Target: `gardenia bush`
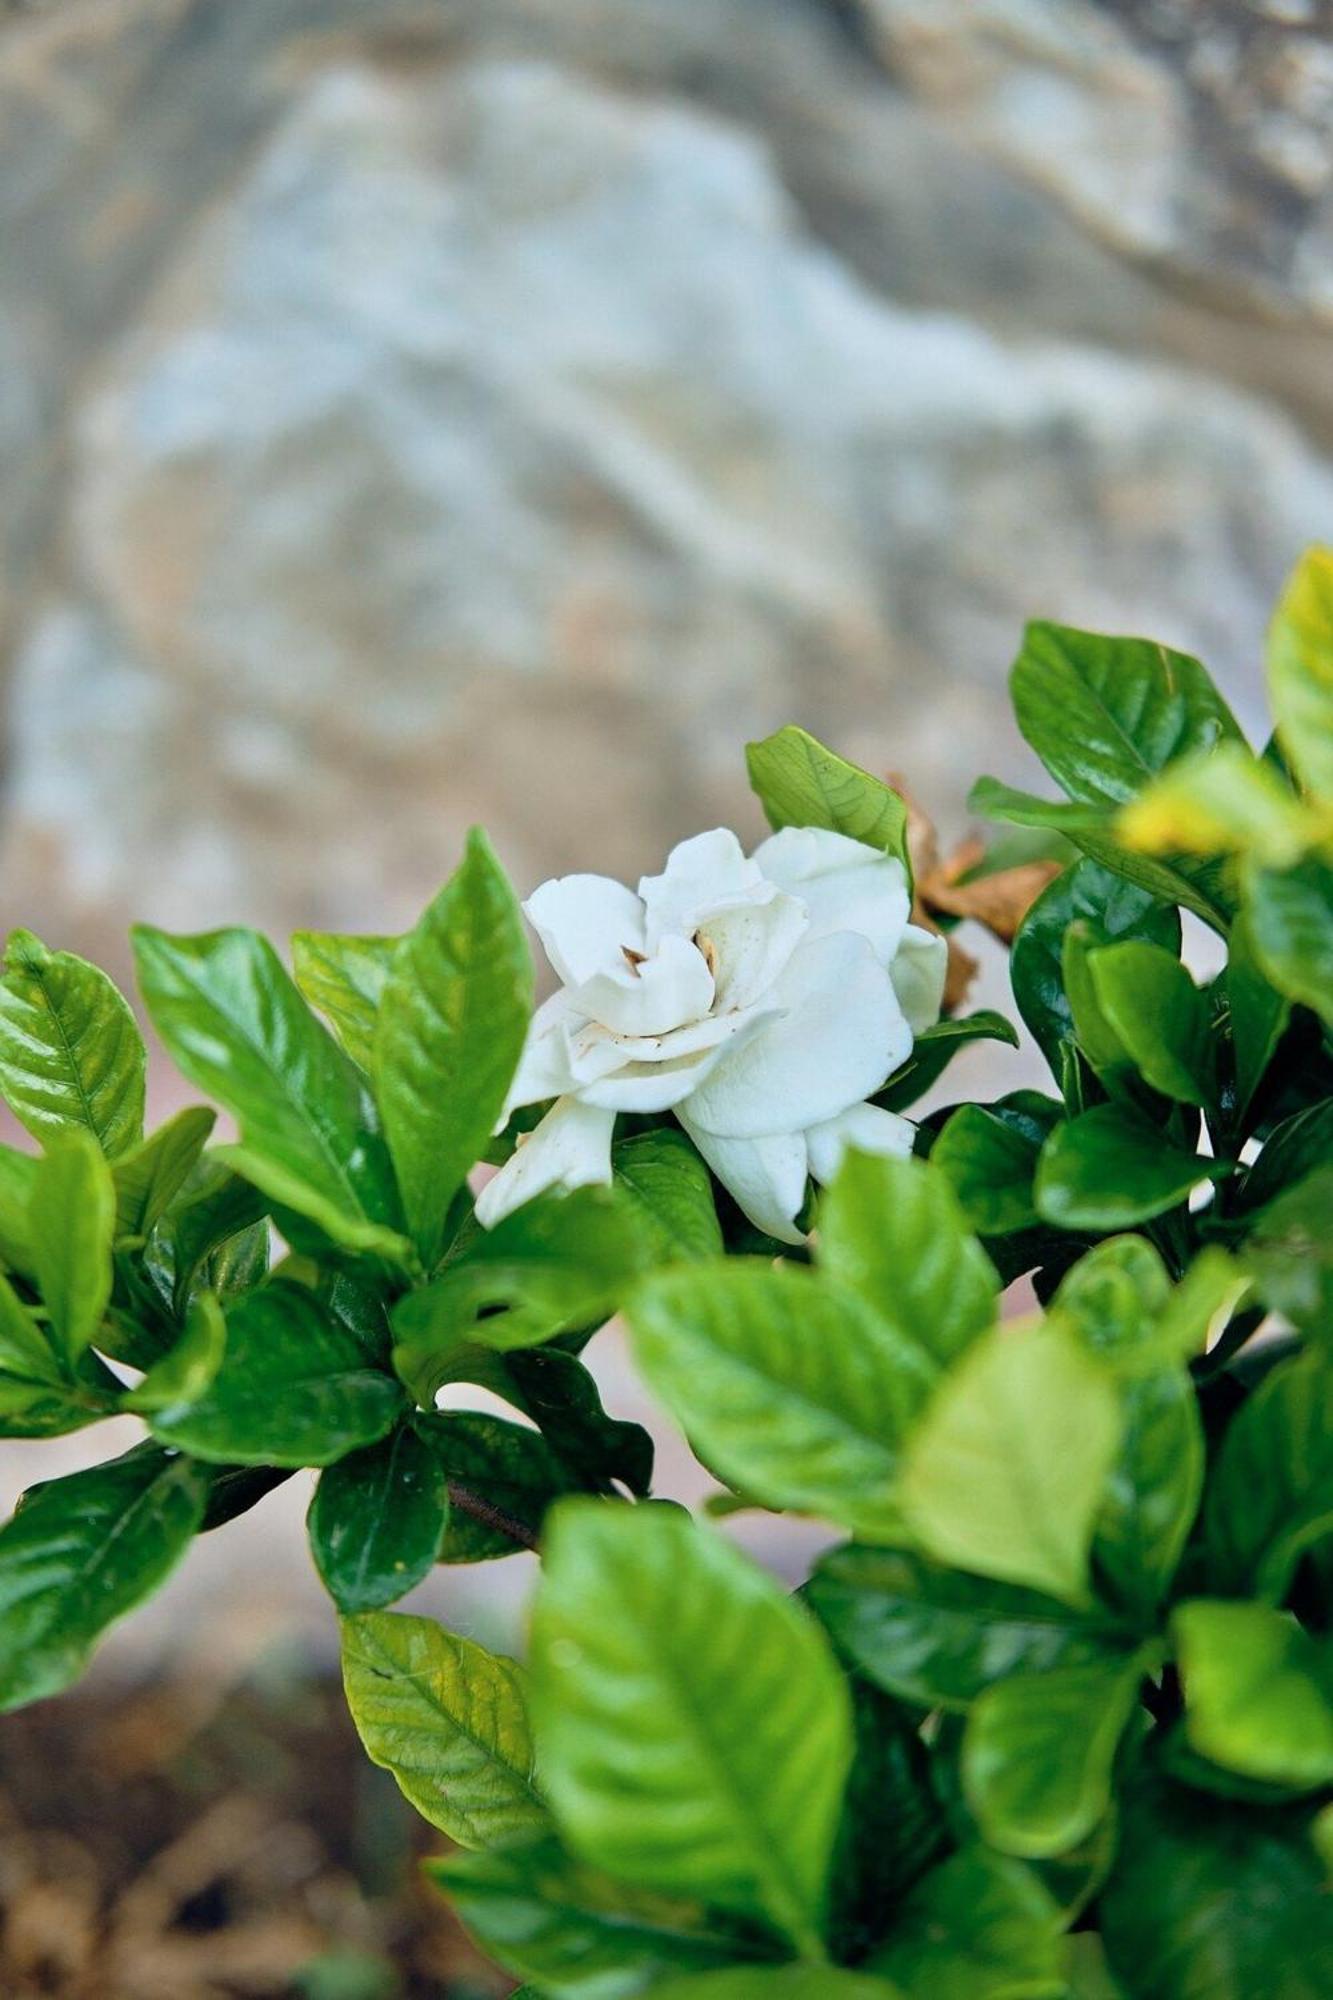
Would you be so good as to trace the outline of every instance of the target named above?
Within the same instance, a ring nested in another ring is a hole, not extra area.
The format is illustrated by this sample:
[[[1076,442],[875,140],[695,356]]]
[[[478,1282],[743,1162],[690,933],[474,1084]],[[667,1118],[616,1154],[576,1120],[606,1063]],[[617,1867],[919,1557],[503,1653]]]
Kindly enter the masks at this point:
[[[182,1075],[235,1119],[237,1141],[211,1144],[214,1111],[189,1108],[144,1137],[144,1048],[129,1007],[99,970],[15,932],[0,993],[0,1089],[42,1152],[0,1151],[0,1426],[10,1439],[48,1437],[133,1411],[147,1436],[123,1457],[32,1489],[0,1536],[0,1706],[51,1696],[75,1680],[103,1629],[149,1594],[190,1548],[303,1466],[321,1468],[308,1523],[314,1561],[342,1618],[347,1699],[368,1753],[456,1846],[432,1870],[483,1949],[550,2000],[1109,2000],[1328,2000],[1333,1973],[1333,554],[1312,552],[1276,612],[1267,668],[1276,735],[1252,750],[1199,662],[1156,644],[1034,625],[1012,672],[1017,721],[1064,798],[978,785],[976,810],[1010,824],[973,879],[1040,854],[1060,864],[1012,939],[1013,1006],[1050,1064],[1051,1085],[906,1119],[970,1038],[1017,1039],[998,1014],[939,1019],[946,947],[912,918],[906,809],[893,790],[793,728],[750,748],[750,777],[775,832],[750,857],[722,830],[685,842],[636,892],[595,875],[546,884],[527,906],[561,984],[538,1013],[521,911],[483,836],[405,938],[298,935],[292,975],[253,931],[134,935],[143,1004]],[[583,1351],[617,1312],[646,1385],[718,1484],[709,1515],[747,1508],[814,1516],[838,1536],[794,1598],[710,1522],[652,1495],[651,1440],[604,1410]],[[391,1605],[434,1569],[528,1548],[542,1552],[526,1668]],[[1219,971],[1201,983],[1181,960],[1181,912],[1214,932]],[[514,1417],[436,1406],[443,1386],[488,1389]],[[1003,1289],[1024,1277],[1029,1305],[999,1324]]]

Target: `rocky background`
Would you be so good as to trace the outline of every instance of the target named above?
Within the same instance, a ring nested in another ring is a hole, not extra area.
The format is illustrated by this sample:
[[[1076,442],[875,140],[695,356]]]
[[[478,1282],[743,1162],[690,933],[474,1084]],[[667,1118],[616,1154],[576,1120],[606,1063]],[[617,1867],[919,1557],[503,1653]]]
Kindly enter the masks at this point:
[[[35,0],[0,9],[0,615],[4,732],[0,851],[3,916],[123,969],[126,922],[390,928],[409,922],[452,865],[464,826],[483,819],[520,883],[589,865],[637,876],[673,838],[724,818],[749,827],[742,740],[797,718],[872,766],[901,769],[953,834],[974,772],[1024,775],[1003,681],[1027,614],[1143,632],[1202,652],[1252,721],[1266,608],[1303,542],[1333,535],[1333,7],[1318,0]],[[296,1484],[265,1507],[260,1572],[241,1533],[209,1542],[137,1634],[243,1657],[296,1611],[329,1633],[302,1555]],[[0,1450],[0,1501],[87,1442]],[[450,1581],[454,1623],[496,1616],[490,1583]]]

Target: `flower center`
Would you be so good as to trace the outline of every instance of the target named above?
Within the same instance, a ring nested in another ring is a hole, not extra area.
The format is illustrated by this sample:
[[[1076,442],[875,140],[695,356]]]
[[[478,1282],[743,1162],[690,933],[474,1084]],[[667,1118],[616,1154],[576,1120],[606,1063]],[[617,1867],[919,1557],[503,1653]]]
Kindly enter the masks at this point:
[[[700,930],[695,932],[692,941],[702,956],[711,976],[716,980],[717,970],[717,951],[713,940]]]

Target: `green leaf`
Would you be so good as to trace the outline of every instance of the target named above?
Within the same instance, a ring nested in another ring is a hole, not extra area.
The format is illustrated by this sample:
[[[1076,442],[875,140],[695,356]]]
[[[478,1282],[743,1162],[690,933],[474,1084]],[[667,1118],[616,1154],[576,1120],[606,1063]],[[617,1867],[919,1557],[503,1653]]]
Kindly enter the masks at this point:
[[[546,1831],[547,1815],[536,1788],[533,1745],[522,1669],[515,1662],[450,1633],[428,1619],[380,1611],[343,1620],[343,1670],[346,1695],[355,1726],[372,1762],[390,1771],[407,1799],[427,1820],[465,1848],[492,1848]]]
[[[1148,1626],[1171,1584],[1199,1509],[1204,1477],[1204,1439],[1193,1384],[1184,1369],[1174,1369],[1124,1383],[1122,1392],[1126,1431],[1097,1526],[1093,1562],[1116,1600]]]
[[[1301,1181],[1333,1159],[1333,1098],[1328,1098],[1286,1118],[1266,1135],[1260,1155],[1248,1172],[1236,1203],[1237,1211],[1247,1216],[1266,1206],[1291,1185]]]
[[[115,1200],[110,1171],[95,1139],[86,1131],[74,1127],[52,1142],[34,1177],[29,1219],[35,1268],[54,1343],[70,1367],[95,1341],[111,1294]]]
[[[930,1753],[920,1733],[918,1718],[879,1688],[856,1676],[851,1682],[855,1749],[830,1876],[833,1911],[828,1934],[837,1963],[856,1963],[883,1938],[885,1911],[896,1906],[914,1883],[952,1847],[949,1819],[937,1789]]]
[[[1196,1154],[1167,1140],[1161,1130],[1127,1106],[1099,1105],[1056,1127],[1043,1148],[1035,1179],[1036,1206],[1043,1219],[1064,1229],[1124,1230],[1182,1204],[1199,1182],[1216,1179],[1231,1170],[1228,1163]]]
[[[1014,1047],[1019,1045],[1017,1032],[1003,1016],[992,1010],[981,1010],[969,1016],[942,1020],[916,1033],[911,1054],[872,1101],[886,1108],[900,1111],[914,1103],[937,1081],[955,1054],[972,1042],[991,1041]]]
[[[1099,1904],[1108,1958],[1135,2000],[1319,2000],[1333,1992],[1333,1897],[1309,1835],[1310,1815],[1299,1808],[1266,1809],[1193,1794],[1183,1788],[1147,1783],[1122,1800],[1122,1830],[1117,1863]]]
[[[1306,1634],[1290,1615],[1259,1604],[1199,1600],[1177,1606],[1171,1623],[1186,1700],[1185,1730],[1196,1753],[1256,1781],[1309,1791],[1333,1783],[1333,1647]]]
[[[1062,1925],[1059,1909],[1034,1873],[1021,1863],[978,1846],[963,1849],[926,1875],[896,1917],[889,1941],[871,1960],[871,1967],[898,1982],[912,2000],[1063,2000],[1066,1992],[1061,1959]]]
[[[932,1387],[938,1369],[923,1349],[874,1312],[856,1295],[801,1267],[773,1267],[760,1260],[735,1259],[709,1266],[670,1269],[655,1275],[632,1294],[626,1306],[633,1356],[646,1379],[687,1433],[698,1456],[732,1485],[772,1506],[811,1512],[839,1522],[869,1539],[893,1539],[903,1527],[895,1490],[901,1439]]]
[[[800,728],[788,725],[769,737],[747,745],[746,758],[750,783],[775,831],[789,825],[827,829],[876,848],[900,860],[911,877],[906,838],[906,809],[901,798],[888,785],[836,754]]]
[[[901,1989],[883,1979],[863,1973],[826,1967],[739,1965],[726,1970],[670,1981],[652,1989],[658,2000],[906,2000]]]
[[[532,1008],[532,963],[516,898],[483,833],[472,829],[460,867],[399,946],[380,1001],[372,1064],[377,1096],[410,1230],[427,1270],[437,1258],[449,1204],[483,1151],[500,1115],[522,1049]]]
[[[0,982],[0,1093],[25,1129],[44,1142],[74,1128],[89,1131],[108,1158],[124,1152],[142,1137],[146,1051],[128,1004],[104,973],[71,953],[50,951],[28,930],[12,932],[6,946],[6,971]]]
[[[151,1232],[193,1173],[217,1119],[214,1111],[201,1107],[189,1107],[174,1115],[146,1139],[114,1160],[112,1170],[116,1204],[116,1238],[143,1239]]]
[[[1087,1599],[1088,1550],[1105,1483],[1121,1445],[1123,1421],[1114,1382],[1058,1324],[1002,1329],[981,1337],[944,1380],[908,1444],[900,1481],[901,1504],[923,1550],[938,1560],[1081,1604]]]
[[[1058,1107],[1030,1092],[1020,1092],[989,1107],[967,1104],[957,1109],[939,1134],[930,1156],[932,1166],[949,1180],[970,1226],[983,1236],[1003,1236],[1027,1228],[1038,1219],[1033,1200],[1033,1178],[1043,1140],[1058,1116]]]
[[[1176,911],[1145,890],[1120,878],[1091,860],[1083,859],[1056,878],[1029,908],[1014,939],[1010,957],[1010,976],[1018,1009],[1053,1070],[1058,1073],[1060,1045],[1073,1036],[1072,1012],[1063,986],[1062,959],[1064,937],[1074,923],[1086,924],[1099,946],[1123,939],[1140,939],[1176,953],[1180,944],[1180,924]]]
[[[410,1425],[402,1422],[387,1437],[344,1458],[322,1471],[308,1517],[309,1540],[317,1569],[337,1607],[345,1614],[378,1610],[402,1597],[429,1574],[435,1563],[448,1515],[448,1497],[440,1459]]]
[[[1287,758],[1305,786],[1318,798],[1333,802],[1333,550],[1316,546],[1307,550],[1287,583],[1278,604],[1268,638],[1267,673],[1270,697],[1278,735]]]
[[[608,1493],[616,1483],[643,1497],[651,1490],[654,1454],[652,1438],[639,1424],[611,1417],[603,1408],[594,1378],[575,1356],[555,1347],[499,1354],[472,1348],[460,1362],[456,1377],[491,1390],[535,1423],[570,1487]]]
[[[343,1224],[352,1247],[363,1247],[367,1226],[397,1227],[398,1215],[391,1168],[360,1073],[310,1011],[269,944],[254,932],[239,928],[180,938],[140,925],[132,934],[141,987],[154,1025],[183,1074],[232,1113],[241,1127],[242,1146],[232,1156],[250,1178],[265,1171],[264,1191],[329,1234]]]
[[[386,1435],[401,1412],[404,1400],[401,1388],[388,1375],[367,1366],[358,1341],[301,1286],[280,1279],[242,1297],[226,1312],[226,1356],[219,1374],[201,1397],[158,1412],[151,1421],[155,1436],[211,1462],[302,1467],[326,1465]]]
[[[93,1646],[104,1630],[157,1588],[175,1566],[201,1523],[208,1475],[186,1458],[143,1444],[118,1460],[32,1488],[0,1533],[0,1711],[61,1692],[82,1672]]]
[[[1249,878],[1246,914],[1250,939],[1259,968],[1275,988],[1290,999],[1314,1009],[1327,1027],[1333,1027],[1333,863],[1313,854],[1287,870],[1253,870]]]
[[[223,1294],[228,1288],[211,1265],[227,1244],[246,1244],[256,1230],[267,1240],[267,1205],[258,1191],[212,1154],[203,1157],[156,1230],[153,1248],[162,1265],[165,1282],[170,1286],[175,1311],[181,1314],[201,1276],[206,1288]]]
[[[65,1376],[35,1317],[21,1302],[9,1281],[0,1276],[0,1371],[28,1382],[61,1389],[65,1384]]]
[[[1318,816],[1300,801],[1272,763],[1233,741],[1191,755],[1170,766],[1121,812],[1116,829],[1129,847],[1147,852],[1181,852],[1206,856],[1244,852],[1281,867],[1298,858],[1324,831]]]
[[[809,1601],[842,1650],[869,1679],[906,1702],[919,1707],[965,1710],[985,1688],[1011,1674],[1044,1674],[1054,1668],[1110,1664],[1123,1657],[1125,1634],[1105,1617],[1079,1616],[1057,1598],[938,1566],[913,1553],[848,1544],[821,1557],[807,1590]]]
[[[471,1343],[501,1351],[538,1345],[566,1332],[594,1325],[608,1317],[651,1258],[652,1238],[633,1199],[606,1188],[588,1187],[536,1197],[486,1232],[478,1228],[461,1241],[434,1282],[406,1296],[393,1312],[395,1367],[423,1405],[428,1407]]]
[[[215,1160],[232,1168],[261,1192],[282,1234],[298,1249],[317,1259],[324,1254],[326,1244],[367,1257],[380,1259],[401,1271],[412,1271],[415,1255],[412,1244],[400,1232],[379,1223],[363,1221],[349,1215],[341,1205],[312,1190],[302,1177],[264,1152],[242,1144],[227,1144],[212,1149]]]
[[[197,1402],[208,1393],[222,1365],[226,1353],[227,1331],[222,1307],[214,1295],[204,1292],[192,1302],[186,1329],[178,1343],[147,1371],[139,1388],[122,1399],[124,1408],[150,1414]]]
[[[36,1157],[0,1143],[0,1261],[23,1277],[35,1278],[35,1268],[29,1221],[29,1212],[33,1182],[39,1164]]]
[[[703,1899],[721,1909],[772,1920],[803,1953],[818,1957],[827,1870],[853,1745],[847,1691],[820,1630],[766,1575],[716,1535],[667,1507],[628,1509],[590,1501],[566,1501],[553,1513],[533,1624],[534,1707],[545,1787],[572,1848],[631,1884]]]
[[[302,995],[331,1023],[349,1057],[368,1075],[373,1067],[375,1037],[380,1004],[400,939],[395,937],[297,931],[291,940],[294,977]]]
[[[1236,1086],[1236,1119],[1242,1125],[1257,1090],[1267,1072],[1290,1021],[1290,1002],[1264,976],[1256,960],[1247,911],[1242,910],[1231,928],[1225,982],[1234,1055]]]
[[[628,1886],[570,1856],[554,1838],[426,1863],[428,1873],[448,1894],[459,1916],[486,1951],[512,1972],[540,1983],[541,1991],[560,2000],[630,2000],[658,1978],[685,1969],[729,1964],[747,1945],[716,1925],[703,1904],[662,1897]]]
[[[985,1839],[1000,1851],[1031,1859],[1064,1855],[1089,1836],[1110,1808],[1113,1766],[1119,1742],[1133,1711],[1144,1667],[1132,1658],[1011,1676],[984,1690],[971,1709],[964,1737],[962,1771],[966,1799]]]
[[[1333,1345],[1333,1164],[1324,1166],[1284,1192],[1261,1211],[1245,1243],[1245,1261],[1266,1304],[1312,1337],[1321,1337]]]
[[[1112,809],[1104,805],[1045,800],[985,775],[975,782],[968,797],[968,808],[972,813],[989,819],[1020,826],[1052,830],[1078,844],[1085,836],[1108,832],[1113,822]]]
[[[1333,1370],[1321,1354],[1311,1350],[1277,1366],[1247,1401],[1229,1425],[1209,1485],[1205,1511],[1208,1546],[1217,1585],[1240,1596],[1248,1591],[1277,1602],[1285,1595],[1299,1557],[1333,1535]]]
[[[1049,1309],[1071,1326],[1085,1345],[1116,1373],[1130,1377],[1153,1372],[1183,1357],[1162,1349],[1157,1337],[1157,1323],[1171,1296],[1171,1282],[1160,1254],[1142,1236],[1128,1235],[1109,1238],[1093,1247],[1064,1275]]]
[[[938,1168],[913,1160],[893,1160],[851,1153],[819,1206],[818,1262],[830,1279],[859,1294],[892,1329],[942,1363],[952,1362],[996,1317],[999,1284],[993,1267],[969,1231],[951,1185]]]
[[[572,1480],[540,1433],[485,1412],[459,1411],[417,1417],[417,1429],[447,1485],[449,1511],[447,1528],[438,1547],[438,1560],[449,1564],[494,1560],[536,1546],[545,1513],[558,1497],[581,1488],[578,1480]]]
[[[1216,1094],[1211,1020],[1207,1001],[1177,957],[1157,945],[1129,939],[1092,952],[1088,965],[1099,1008],[1148,1085],[1176,1101],[1199,1106],[1212,1104]]]
[[[615,1183],[635,1204],[663,1262],[700,1260],[723,1253],[723,1239],[708,1169],[685,1135],[677,1130],[661,1129],[641,1133],[617,1142],[611,1151]]]

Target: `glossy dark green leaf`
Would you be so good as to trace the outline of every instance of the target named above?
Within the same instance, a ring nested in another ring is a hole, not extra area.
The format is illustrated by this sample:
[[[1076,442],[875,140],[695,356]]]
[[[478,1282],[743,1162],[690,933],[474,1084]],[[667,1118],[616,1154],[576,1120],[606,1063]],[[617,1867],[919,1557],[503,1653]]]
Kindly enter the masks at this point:
[[[211,1267],[212,1261],[230,1242],[253,1242],[252,1231],[267,1237],[267,1203],[258,1190],[210,1154],[203,1156],[155,1232],[152,1252],[178,1312],[182,1311],[201,1278],[206,1288],[223,1294],[228,1288]]]
[[[400,1423],[386,1438],[346,1456],[322,1471],[308,1517],[309,1542],[317,1569],[339,1610],[345,1614],[377,1610],[394,1602],[426,1577],[434,1566],[449,1511],[444,1472],[439,1459],[409,1423]]]
[[[1333,1643],[1306,1634],[1292,1616],[1264,1605],[1199,1599],[1177,1606],[1171,1624],[1186,1701],[1185,1726],[1188,1741],[1197,1754],[1259,1782],[1308,1791],[1333,1784]]]
[[[195,1168],[216,1122],[216,1113],[205,1107],[187,1107],[165,1122],[152,1135],[114,1160],[112,1170],[116,1204],[116,1238],[145,1239],[187,1182]]]
[[[664,1897],[630,1887],[569,1855],[553,1837],[426,1865],[428,1872],[444,1890],[464,1923],[486,1951],[515,1974],[533,1979],[552,2000],[631,2000],[651,1982],[671,1973],[728,1964],[747,1946],[713,1920],[704,1903]]]
[[[747,745],[746,758],[751,785],[775,830],[789,825],[824,828],[875,847],[899,859],[910,872],[906,841],[906,809],[901,799],[888,785],[836,754],[798,727],[788,725],[764,740]]]
[[[833,1956],[840,1962],[857,1962],[883,1937],[885,1912],[898,1904],[914,1883],[952,1848],[949,1818],[934,1784],[930,1753],[921,1735],[917,1717],[866,1679],[855,1677],[851,1685],[855,1739],[854,1758],[845,1796],[838,1840],[830,1870],[832,1907],[829,1935]]]
[[[1181,928],[1176,910],[1143,889],[1084,858],[1055,879],[1029,908],[1015,937],[1010,956],[1010,976],[1018,1009],[1053,1069],[1058,1072],[1058,1047],[1073,1034],[1072,1015],[1062,978],[1063,939],[1073,923],[1088,924],[1100,945],[1134,937],[1178,953]]]
[[[634,1357],[647,1382],[687,1433],[699,1458],[729,1483],[771,1506],[821,1514],[872,1540],[900,1535],[903,1521],[895,1491],[901,1441],[939,1372],[926,1350],[866,1305],[857,1294],[799,1267],[773,1267],[759,1259],[658,1272],[631,1295],[626,1308]]]
[[[995,1270],[969,1231],[950,1183],[936,1165],[850,1154],[821,1202],[818,1217],[819,1265],[828,1276],[861,1296],[889,1326],[942,1363],[950,1362],[995,1320],[999,1288]]]
[[[372,1064],[376,1093],[410,1231],[428,1270],[438,1255],[449,1204],[483,1151],[500,1115],[521,1052],[532,1008],[532,964],[517,900],[483,833],[473,828],[460,867],[399,946],[379,1003]]]
[[[1199,1508],[1204,1476],[1204,1439],[1193,1385],[1187,1373],[1177,1367],[1122,1384],[1125,1432],[1097,1524],[1093,1553],[1096,1568],[1113,1601],[1149,1626],[1174,1577]]]
[[[1315,546],[1307,550],[1284,588],[1270,628],[1267,651],[1267,677],[1272,708],[1283,750],[1306,787],[1319,799],[1333,800],[1333,549]]]
[[[980,1010],[972,1015],[942,1020],[916,1034],[911,1055],[872,1101],[891,1110],[902,1110],[913,1104],[938,1080],[954,1056],[970,1044],[985,1040],[1018,1047],[1018,1035],[1006,1017],[992,1010]]]
[[[0,987],[0,1092],[20,1122],[43,1142],[74,1128],[90,1132],[106,1156],[114,1158],[136,1144],[142,1135],[146,1051],[128,1004],[103,972],[70,953],[49,951],[31,932],[20,930],[9,935]]]
[[[1333,1904],[1324,1870],[1310,1840],[1308,1811],[1236,1805],[1159,1783],[1135,1789],[1122,1803],[1122,1831],[1117,1863],[1099,1905],[1110,1965],[1136,2000],[1319,2000],[1333,1990]]]
[[[996,1682],[978,1697],[969,1714],[963,1746],[963,1782],[968,1803],[985,1839],[1000,1851],[1031,1859],[1064,1855],[1088,1837],[1110,1808],[1113,1766],[1119,1742],[1133,1711],[1143,1668],[1133,1657],[1058,1668],[1045,1673],[1015,1675]]]
[[[941,1132],[930,1154],[931,1165],[949,1179],[969,1225],[983,1236],[1004,1236],[1026,1228],[1037,1221],[1032,1184],[1043,1139],[1058,1115],[1057,1107],[1027,1091],[988,1107],[968,1104],[956,1110]],[[1016,1099],[1032,1100],[1050,1108],[1038,1115],[1035,1107],[1014,1108]]]
[[[909,1441],[899,1482],[902,1505],[919,1546],[936,1560],[1082,1604],[1088,1596],[1088,1553],[1105,1483],[1121,1446],[1123,1419],[1115,1383],[1072,1335],[1052,1322],[1022,1329],[1002,1328],[981,1337],[944,1380]]]
[[[548,1523],[546,1560],[533,1621],[533,1699],[544,1786],[569,1843],[586,1860],[634,1884],[772,1921],[802,1950],[819,1953],[828,1867],[853,1746],[848,1694],[820,1629],[769,1577],[718,1536],[674,1509],[564,1501]]]
[[[1168,1140],[1161,1130],[1130,1108],[1117,1105],[1100,1105],[1056,1127],[1043,1148],[1033,1184],[1037,1209],[1046,1221],[1066,1229],[1124,1230],[1182,1204],[1199,1182],[1218,1178],[1229,1170],[1226,1163],[1198,1155]]]
[[[377,935],[357,935],[299,931],[291,939],[294,978],[305,999],[331,1023],[349,1057],[367,1074],[372,1070],[378,1010],[400,938]]]
[[[910,1552],[849,1544],[820,1559],[808,1588],[809,1600],[841,1649],[869,1679],[905,1701],[923,1708],[966,1709],[987,1686],[1011,1674],[1041,1674],[1057,1667],[1075,1667],[1122,1658],[1126,1637],[1105,1615],[1076,1613],[1065,1603],[1038,1592],[944,1568]]]
[[[516,1662],[447,1631],[429,1619],[379,1611],[344,1619],[342,1656],[345,1691],[353,1720],[371,1761],[390,1771],[409,1802],[430,1822],[464,1847],[488,1849],[543,1833],[549,1823],[536,1786],[535,1759],[523,1671]]]
[[[681,1131],[662,1129],[641,1133],[615,1143],[612,1155],[615,1182],[637,1205],[662,1261],[693,1261],[721,1254],[724,1246],[709,1174],[701,1158]]]
[[[1245,1243],[1244,1258],[1264,1302],[1313,1337],[1322,1338],[1333,1348],[1333,1164],[1327,1164],[1286,1190],[1260,1212]]]
[[[1208,1489],[1205,1518],[1215,1588],[1239,1595],[1250,1591],[1276,1602],[1284,1596],[1297,1562],[1304,1553],[1333,1535],[1333,1369],[1324,1355],[1313,1350],[1277,1366],[1241,1408],[1227,1430]]]
[[[35,1269],[29,1221],[29,1211],[33,1181],[37,1168],[37,1157],[0,1144],[0,1262],[23,1277],[35,1277]]]
[[[537,1546],[545,1513],[558,1497],[583,1488],[571,1479],[540,1433],[487,1412],[457,1411],[432,1413],[416,1418],[417,1427],[446,1481],[450,1508],[447,1528],[438,1550],[438,1560],[449,1564],[498,1559]]]
[[[1073,921],[1065,933],[1061,962],[1061,974],[1073,1021],[1073,1031],[1077,1047],[1102,1083],[1114,1094],[1121,1094],[1136,1072],[1129,1052],[1102,1007],[1092,974],[1092,960],[1101,947],[1096,926],[1082,919]]]
[[[1301,1181],[1321,1167],[1333,1164],[1333,1099],[1323,1099],[1285,1118],[1267,1134],[1259,1156],[1246,1174],[1235,1203],[1236,1210],[1247,1217],[1266,1206],[1291,1185]]]
[[[115,1406],[116,1385],[98,1383],[92,1356],[77,1370],[68,1370],[53,1351],[42,1326],[17,1295],[8,1280],[0,1276],[0,1437],[35,1438],[69,1434],[110,1413]]]
[[[358,1343],[302,1286],[278,1280],[240,1298],[226,1314],[226,1356],[220,1372],[200,1399],[157,1412],[151,1423],[155,1435],[210,1462],[300,1467],[326,1465],[385,1436],[404,1406],[402,1390],[390,1376],[367,1366]]]
[[[33,1314],[20,1300],[9,1281],[0,1276],[0,1371],[27,1381],[58,1387],[64,1383],[65,1374],[42,1328]]]
[[[1215,1100],[1216,1088],[1211,1020],[1207,1001],[1177,957],[1158,946],[1137,940],[1126,940],[1094,951],[1087,962],[1099,1008],[1147,1085],[1173,1100],[1204,1107]]]
[[[111,1295],[115,1200],[110,1169],[93,1134],[76,1126],[53,1140],[34,1177],[29,1222],[35,1269],[54,1344],[70,1367],[95,1341]]]
[[[398,1217],[392,1172],[359,1071],[309,1009],[270,945],[255,932],[239,928],[180,938],[140,925],[133,934],[140,984],[154,1024],[182,1073],[231,1112],[241,1127],[242,1146],[218,1152],[271,1197],[345,1246],[390,1254]]]
[[[192,1301],[186,1327],[178,1342],[147,1371],[138,1389],[123,1398],[125,1409],[154,1414],[195,1403],[208,1394],[225,1359],[227,1340],[226,1324],[221,1305],[214,1295],[205,1292]]]
[[[907,2000],[902,1989],[886,1980],[866,1973],[814,1965],[738,1965],[727,1970],[669,1980],[654,1989],[659,2000]]]
[[[606,1188],[588,1187],[540,1196],[506,1217],[491,1230],[476,1229],[462,1240],[435,1281],[403,1298],[393,1314],[396,1368],[423,1405],[429,1405],[469,1343],[502,1351],[538,1345],[565,1332],[593,1326],[609,1316],[639,1273],[652,1261],[654,1239],[632,1200]]]
[[[1327,1027],[1333,1027],[1333,863],[1315,854],[1287,869],[1254,870],[1250,876],[1246,912],[1249,936],[1260,970],[1279,992],[1316,1012]]]
[[[159,1586],[183,1554],[201,1522],[208,1484],[205,1469],[174,1453],[144,1444],[115,1461],[32,1488],[0,1533],[0,1711],[60,1692],[81,1674],[94,1645],[105,1629]]]
[[[1064,2000],[1061,1917],[1057,1906],[1034,1872],[1020,1862],[976,1846],[964,1848],[923,1878],[896,1916],[887,1944],[870,1960],[870,1967],[897,1982],[913,2000]]]
[[[457,1378],[488,1388],[536,1424],[569,1487],[604,1492],[618,1484],[641,1496],[651,1490],[654,1454],[652,1438],[640,1424],[610,1416],[603,1407],[595,1379],[576,1357],[554,1346],[500,1354],[472,1348],[460,1361]]]
[[[1267,1072],[1290,1020],[1290,1001],[1262,974],[1251,939],[1248,914],[1243,909],[1230,930],[1225,985],[1233,1047],[1238,1119],[1243,1121],[1257,1090]]]

